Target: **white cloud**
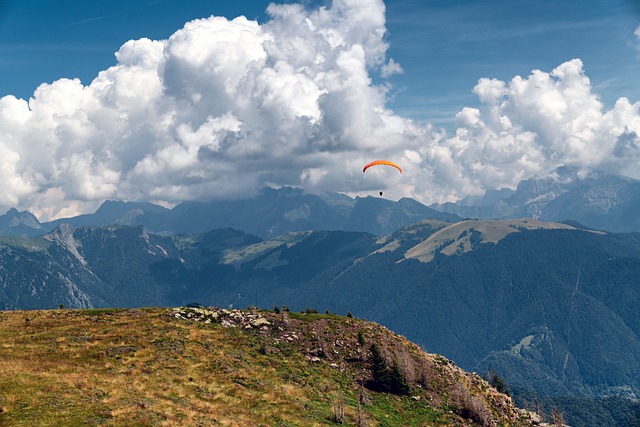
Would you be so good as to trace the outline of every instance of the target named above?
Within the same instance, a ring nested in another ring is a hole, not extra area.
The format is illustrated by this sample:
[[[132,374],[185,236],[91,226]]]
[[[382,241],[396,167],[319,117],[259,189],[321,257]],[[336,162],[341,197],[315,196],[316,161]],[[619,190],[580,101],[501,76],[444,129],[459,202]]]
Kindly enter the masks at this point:
[[[583,72],[583,64],[578,58],[562,64],[549,73],[535,70],[526,78],[517,76],[508,83],[494,80],[480,79],[474,90],[482,102],[482,109],[473,111],[463,110],[460,114],[461,124],[455,136],[447,140],[448,145],[459,150],[454,156],[470,177],[482,187],[514,186],[518,180],[537,174],[546,174],[561,165],[602,169],[611,172],[620,172],[620,167],[631,170],[638,167],[637,161],[628,151],[636,148],[640,129],[639,103],[632,104],[626,99],[620,99],[612,110],[605,112],[603,106],[591,89],[590,81]]]
[[[116,54],[117,64],[102,72],[86,87],[77,80],[62,79],[39,87],[28,102],[8,95],[0,100],[0,206],[29,209],[43,220],[92,211],[105,199],[147,200],[168,205],[185,200],[206,200],[218,197],[243,197],[266,185],[298,185],[312,191],[336,191],[371,194],[382,188],[389,197],[411,196],[427,204],[481,193],[487,188],[514,187],[520,179],[549,172],[563,164],[617,171],[636,171],[640,160],[640,105],[623,98],[610,110],[605,112],[577,59],[562,64],[550,72],[538,71],[506,82],[482,77],[474,89],[481,106],[463,108],[456,117],[458,127],[452,136],[396,115],[386,107],[387,86],[374,86],[372,72],[384,77],[403,69],[386,55],[384,4],[379,0],[334,0],[332,6],[310,11],[297,4],[269,5],[270,20],[262,25],[242,17],[231,20],[217,16],[189,22],[166,40],[139,39],[126,42]],[[405,174],[388,173],[383,169],[362,175],[362,165],[375,158],[389,158],[402,164]]]
[[[391,58],[388,62],[381,67],[381,76],[387,78],[395,74],[402,74],[404,71],[400,64],[397,63]]]

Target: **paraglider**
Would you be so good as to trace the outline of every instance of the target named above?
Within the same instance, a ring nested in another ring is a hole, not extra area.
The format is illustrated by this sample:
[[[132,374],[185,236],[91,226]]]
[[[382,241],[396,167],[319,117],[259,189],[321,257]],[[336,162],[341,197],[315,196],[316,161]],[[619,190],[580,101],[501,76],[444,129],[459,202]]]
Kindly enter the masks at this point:
[[[363,173],[369,168],[376,165],[385,165],[390,166],[396,168],[402,175],[402,169],[396,163],[386,160],[376,160],[371,162],[364,166],[363,171]]]
[[[400,166],[399,167],[396,163],[386,160],[376,160],[366,164],[363,168],[363,174],[369,168],[373,166],[379,165],[383,165],[390,166],[395,168],[402,174],[403,172]],[[383,195],[383,191],[379,191],[379,195],[381,196]]]

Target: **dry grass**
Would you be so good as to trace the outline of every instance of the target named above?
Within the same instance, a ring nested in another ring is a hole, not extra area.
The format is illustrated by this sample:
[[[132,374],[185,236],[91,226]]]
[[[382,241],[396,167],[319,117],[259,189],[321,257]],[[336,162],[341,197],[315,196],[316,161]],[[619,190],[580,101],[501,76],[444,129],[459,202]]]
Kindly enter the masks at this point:
[[[369,392],[367,402],[360,407],[359,398],[366,369],[356,362],[357,368],[344,368],[348,355],[353,361],[358,352],[354,328],[365,328],[353,320],[318,317],[314,322],[289,319],[286,324],[263,331],[228,328],[215,324],[207,325],[175,318],[168,309],[145,309],[141,310],[65,310],[0,312],[0,426],[211,426],[318,426],[337,425],[331,421],[336,401],[344,401],[345,425],[356,425],[359,414],[364,414],[368,425],[453,425],[461,420],[458,416],[410,397],[391,397]],[[333,357],[311,362],[308,352],[323,346]],[[292,343],[277,334],[294,334],[297,338]],[[366,325],[368,337],[374,335],[372,327]],[[336,336],[351,341],[336,344]],[[341,325],[350,325],[351,331],[341,330]],[[281,318],[270,313],[272,323]]]

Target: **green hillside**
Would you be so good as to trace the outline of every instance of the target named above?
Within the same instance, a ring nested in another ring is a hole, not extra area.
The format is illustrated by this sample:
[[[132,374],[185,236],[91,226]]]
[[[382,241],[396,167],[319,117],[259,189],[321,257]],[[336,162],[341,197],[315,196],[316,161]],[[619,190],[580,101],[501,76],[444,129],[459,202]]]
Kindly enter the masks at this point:
[[[95,425],[118,426],[193,426],[200,425],[251,426],[472,426],[532,426],[531,414],[516,408],[508,397],[499,393],[477,375],[464,372],[442,356],[424,353],[416,345],[376,324],[342,316],[249,310],[245,311],[196,308],[173,309],[4,311],[0,316],[0,426],[80,426]]]

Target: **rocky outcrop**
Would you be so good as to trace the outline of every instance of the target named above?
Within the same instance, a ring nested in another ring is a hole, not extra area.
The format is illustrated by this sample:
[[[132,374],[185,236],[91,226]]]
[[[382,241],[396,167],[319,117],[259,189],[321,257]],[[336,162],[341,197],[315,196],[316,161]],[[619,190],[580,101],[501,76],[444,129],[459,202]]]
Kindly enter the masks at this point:
[[[216,323],[226,327],[239,327],[245,329],[261,329],[266,330],[271,323],[264,317],[255,312],[247,312],[236,309],[222,309],[218,307],[181,307],[173,309],[173,316],[178,319],[189,320],[197,322],[201,322],[207,324]]]

